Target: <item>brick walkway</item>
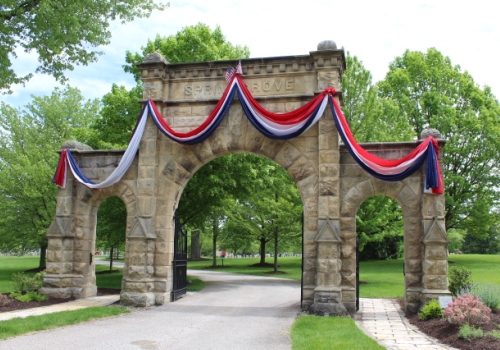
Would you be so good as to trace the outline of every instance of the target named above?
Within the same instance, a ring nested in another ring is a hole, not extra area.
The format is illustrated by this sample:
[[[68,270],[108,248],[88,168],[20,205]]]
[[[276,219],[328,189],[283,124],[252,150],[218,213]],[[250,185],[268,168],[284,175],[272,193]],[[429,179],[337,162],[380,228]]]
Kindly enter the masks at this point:
[[[421,332],[414,326],[408,322],[396,301],[392,299],[374,299],[360,298],[360,310],[356,315],[356,325],[380,344],[390,350],[426,349],[427,350],[455,350],[455,348],[443,345],[433,338],[429,337]]]

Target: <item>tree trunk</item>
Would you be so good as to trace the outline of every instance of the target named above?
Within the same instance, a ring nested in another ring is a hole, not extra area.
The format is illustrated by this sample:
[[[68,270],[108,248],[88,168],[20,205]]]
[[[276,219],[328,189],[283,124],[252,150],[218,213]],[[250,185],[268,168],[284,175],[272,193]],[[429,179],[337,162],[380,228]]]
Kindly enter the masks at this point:
[[[47,245],[42,245],[40,248],[40,252],[39,269],[41,270],[45,270],[46,268],[46,261]]]
[[[278,271],[278,232],[278,228],[275,228],[274,237],[274,273],[277,273]]]
[[[110,270],[111,272],[113,267],[113,263],[114,255],[113,257],[114,251],[114,247],[111,247],[110,252]]]
[[[265,256],[266,252],[265,250],[266,242],[267,242],[264,238],[260,238],[260,265],[265,265]]]
[[[217,228],[216,223],[214,220],[212,230],[213,228],[212,237],[213,237],[212,241],[213,247],[212,246],[213,252],[213,258],[212,267],[216,268],[215,267],[217,266],[216,258],[217,260],[217,250],[216,252],[217,246]]]

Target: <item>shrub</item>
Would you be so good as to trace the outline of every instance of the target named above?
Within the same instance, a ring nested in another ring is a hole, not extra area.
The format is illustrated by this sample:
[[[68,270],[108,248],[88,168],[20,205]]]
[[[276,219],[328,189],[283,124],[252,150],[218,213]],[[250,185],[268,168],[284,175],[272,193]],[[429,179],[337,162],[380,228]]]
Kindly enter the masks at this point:
[[[15,284],[15,291],[21,293],[26,290],[27,291],[33,291],[37,290],[42,286],[43,278],[45,271],[34,274],[34,276],[29,276],[22,272],[15,273],[12,275],[12,279]]]
[[[483,331],[481,328],[477,328],[468,324],[465,324],[460,327],[458,334],[458,338],[464,339],[469,341],[473,338],[479,338],[483,336]]]
[[[487,306],[494,312],[500,305],[500,288],[498,285],[490,284],[482,284],[480,285],[476,285],[471,288],[471,294],[476,296]]]
[[[460,325],[467,324],[472,325],[476,325],[490,321],[491,310],[476,296],[467,294],[457,298],[444,310],[443,315],[450,323]]]
[[[448,278],[449,276],[449,289],[452,295],[456,296],[460,295],[460,290],[469,290],[472,288],[473,284],[471,277],[471,271],[464,267],[456,267],[454,266],[449,269]]]
[[[499,330],[496,330],[486,333],[486,335],[492,337],[500,339],[500,332]]]
[[[12,298],[16,299],[22,302],[41,301],[45,301],[49,299],[47,295],[42,295],[34,291],[31,291],[24,294],[16,292],[10,293],[9,297]]]
[[[434,300],[429,301],[420,311],[418,314],[420,319],[425,321],[430,319],[437,318],[441,318],[442,316],[442,311],[440,305],[437,300],[432,299]]]

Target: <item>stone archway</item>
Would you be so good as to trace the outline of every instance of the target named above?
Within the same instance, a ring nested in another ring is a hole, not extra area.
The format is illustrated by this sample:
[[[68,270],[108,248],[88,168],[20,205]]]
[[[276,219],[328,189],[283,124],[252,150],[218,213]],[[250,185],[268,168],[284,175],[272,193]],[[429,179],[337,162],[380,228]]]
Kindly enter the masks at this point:
[[[216,157],[235,152],[248,152],[264,156],[281,165],[294,180],[301,194],[304,210],[303,242],[304,246],[302,295],[304,308],[318,314],[353,314],[355,310],[355,269],[355,212],[363,198],[377,194],[385,194],[397,199],[405,210],[405,235],[408,239],[407,276],[405,290],[406,309],[415,309],[428,299],[447,294],[447,241],[444,232],[444,196],[423,194],[423,172],[419,170],[404,181],[391,183],[373,179],[356,164],[342,145],[330,111],[326,111],[317,124],[300,136],[286,141],[269,139],[258,132],[246,118],[240,106],[234,103],[225,119],[211,136],[199,144],[181,145],[165,137],[149,118],[134,163],[120,183],[105,191],[93,191],[74,181],[59,191],[56,217],[47,235],[49,239],[47,270],[42,291],[47,294],[82,297],[95,294],[95,279],[91,272],[91,242],[95,227],[94,209],[104,196],[117,195],[125,202],[128,210],[126,256],[121,297],[122,304],[137,306],[161,305],[167,300],[172,289],[173,219],[183,188],[197,169]],[[329,86],[339,90],[345,63],[344,52],[328,42],[318,45],[318,50],[303,56],[261,58],[242,60],[244,80],[252,94],[265,108],[274,112],[285,112],[295,109]],[[228,62],[213,62],[170,64],[158,54],[152,54],[139,66],[144,84],[144,99],[153,99],[168,123],[179,131],[188,131],[198,126],[210,112],[225,88],[224,76]],[[119,151],[75,150],[74,155],[85,174],[95,182],[102,182],[116,166],[123,153]],[[366,145],[367,149],[381,156],[397,158],[410,152],[418,142]]]

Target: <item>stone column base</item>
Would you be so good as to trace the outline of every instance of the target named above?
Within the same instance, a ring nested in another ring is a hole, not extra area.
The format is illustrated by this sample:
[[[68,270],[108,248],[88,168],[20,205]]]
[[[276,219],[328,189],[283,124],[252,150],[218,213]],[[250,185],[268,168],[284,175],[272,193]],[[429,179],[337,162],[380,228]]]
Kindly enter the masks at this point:
[[[328,288],[322,287],[317,287],[314,292],[314,301],[310,308],[310,312],[317,315],[326,316],[348,316],[349,314],[341,300],[342,300],[342,296],[341,289],[337,287]]]
[[[122,291],[120,295],[120,304],[125,306],[136,307],[147,307],[156,305],[156,300],[155,293],[149,292],[150,293],[127,292]]]
[[[75,274],[45,274],[43,281],[43,287],[38,291],[42,294],[47,295],[51,297],[62,298],[70,298],[72,297],[79,298],[83,297],[82,293],[84,290],[83,283],[84,279],[83,275]],[[93,295],[96,295],[96,291],[95,291]]]
[[[441,296],[451,296],[451,292],[447,290],[441,290],[425,289],[423,290],[422,291],[421,298],[422,306],[426,304],[431,300],[433,299],[437,300]]]

